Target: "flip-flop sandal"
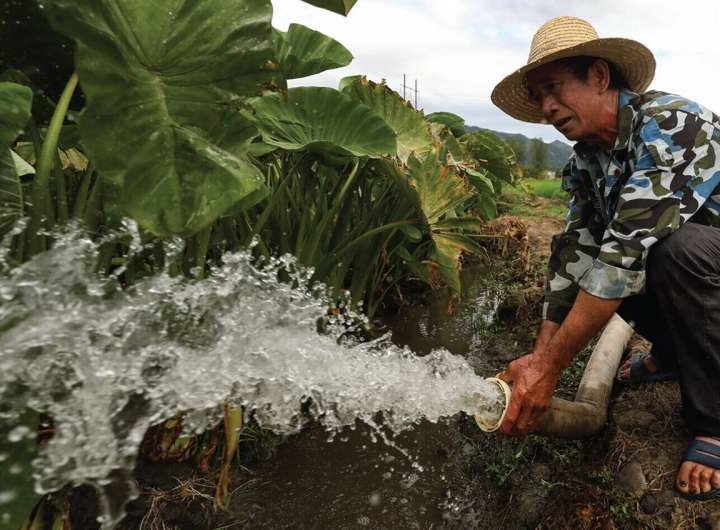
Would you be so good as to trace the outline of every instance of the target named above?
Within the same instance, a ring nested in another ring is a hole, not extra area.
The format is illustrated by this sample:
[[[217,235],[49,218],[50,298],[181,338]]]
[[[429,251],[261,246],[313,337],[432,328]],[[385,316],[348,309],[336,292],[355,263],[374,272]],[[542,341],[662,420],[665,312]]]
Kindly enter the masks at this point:
[[[654,372],[649,371],[644,362],[645,358],[652,354],[648,352],[638,352],[631,356],[630,376],[627,378],[623,377],[619,368],[616,377],[618,382],[630,384],[637,384],[675,380],[678,378],[677,370],[673,369],[668,370],[661,368]]]
[[[695,439],[689,445],[683,454],[683,461],[691,461],[720,471],[720,446],[706,441]],[[720,498],[720,487],[709,491],[697,494],[693,494],[677,491],[677,494],[688,500],[699,501],[706,501]],[[712,438],[720,442],[720,438],[714,437]]]

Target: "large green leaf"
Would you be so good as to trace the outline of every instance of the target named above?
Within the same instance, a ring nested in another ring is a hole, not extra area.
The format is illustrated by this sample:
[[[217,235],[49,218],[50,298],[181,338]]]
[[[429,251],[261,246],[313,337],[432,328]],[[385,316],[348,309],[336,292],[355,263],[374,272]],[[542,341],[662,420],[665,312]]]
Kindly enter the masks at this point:
[[[41,124],[49,122],[56,107],[55,103],[50,99],[45,91],[36,87],[32,80],[23,72],[19,70],[10,68],[0,73],[0,82],[11,82],[26,86],[33,91],[32,114],[35,123]],[[66,78],[63,82],[67,81]]]
[[[465,135],[462,139],[462,141],[481,165],[485,168],[493,175],[507,182],[512,183],[514,179],[514,173],[517,167],[517,162],[515,154],[510,145],[505,141],[496,135],[486,131],[478,131]]]
[[[347,15],[358,0],[304,0],[306,3],[329,10],[338,14]]]
[[[429,122],[442,124],[448,127],[455,136],[459,137],[465,135],[465,120],[461,117],[455,114],[447,112],[436,112],[428,115],[424,118]]]
[[[353,75],[351,76],[347,76],[341,79],[339,83],[338,90],[344,93],[349,87],[355,83],[365,79],[365,76],[361,75]]]
[[[288,31],[284,33],[278,30],[273,31],[276,54],[282,73],[286,79],[294,79],[309,76],[328,70],[345,66],[352,61],[353,57],[349,50],[334,39],[300,24],[290,24]]]
[[[446,166],[442,165],[435,153],[431,153],[423,162],[411,155],[408,161],[408,170],[409,184],[416,194],[416,201],[426,220],[434,246],[433,259],[437,265],[441,276],[453,292],[460,293],[459,271],[460,267],[460,256],[463,250],[474,250],[478,247],[462,231],[476,231],[477,223],[471,218],[456,218],[456,210],[473,197],[465,189],[465,183]]]
[[[301,87],[288,90],[287,96],[276,93],[269,94],[253,102],[255,124],[261,132],[264,142],[288,150],[298,150],[305,149],[322,154],[345,156],[377,156],[395,154],[397,148],[396,135],[380,116],[369,107],[331,88],[317,87]]]
[[[15,162],[11,154],[10,147],[27,123],[30,117],[33,94],[30,88],[17,84],[6,82],[0,82],[0,235],[5,234],[16,220],[23,216],[23,197],[21,185]]]
[[[476,170],[469,168],[464,168],[463,172],[468,182],[476,191],[474,200],[469,204],[469,210],[479,213],[483,219],[488,220],[497,217],[497,204],[496,200],[498,191],[496,187],[497,178],[485,169]]]
[[[340,84],[342,92],[368,105],[379,114],[397,135],[397,155],[405,164],[412,152],[420,157],[424,157],[432,147],[432,140],[426,123],[421,113],[415,110],[408,104],[395,92],[385,85],[373,83],[364,77],[353,77],[343,79]]]
[[[236,140],[227,138],[226,130],[248,130],[232,107],[238,96],[253,96],[282,82],[277,78],[270,24],[272,9],[269,0],[153,0],[49,0],[44,3],[55,27],[77,41],[76,65],[88,103],[80,123],[82,141],[97,166],[107,192],[105,206],[115,206],[119,213],[133,217],[144,227],[160,235],[194,233],[262,186],[262,174],[244,158]],[[248,143],[252,133],[242,137]]]
[[[466,191],[464,181],[439,162],[437,155],[431,154],[423,162],[412,155],[408,161],[408,167],[411,186],[416,190],[420,207],[428,223],[431,227],[442,218],[448,215],[454,215],[456,208],[472,196]]]
[[[32,98],[32,90],[25,86],[10,82],[0,82],[0,147],[7,149],[22,132],[29,119],[31,110]]]
[[[485,173],[471,169],[465,169],[465,173],[471,185],[482,195],[493,197],[495,192],[492,180]]]
[[[460,142],[455,135],[450,132],[447,128],[443,127],[439,131],[435,130],[437,133],[435,136],[440,155],[442,160],[451,165],[465,167],[469,165],[475,166],[475,162],[470,152],[465,145]]]

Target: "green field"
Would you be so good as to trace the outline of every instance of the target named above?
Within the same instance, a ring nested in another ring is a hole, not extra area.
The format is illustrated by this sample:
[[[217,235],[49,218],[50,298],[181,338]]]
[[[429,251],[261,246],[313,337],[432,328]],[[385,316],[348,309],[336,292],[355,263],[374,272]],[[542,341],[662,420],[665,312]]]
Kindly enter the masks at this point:
[[[526,185],[531,192],[537,196],[552,199],[557,199],[565,202],[567,199],[567,193],[562,188],[560,179],[529,179],[521,181],[521,185]]]
[[[508,186],[503,191],[504,205],[506,209],[505,214],[509,215],[527,217],[550,216],[564,219],[566,214],[567,194],[562,188],[560,179],[523,179],[513,187]],[[550,202],[538,199],[549,199]]]

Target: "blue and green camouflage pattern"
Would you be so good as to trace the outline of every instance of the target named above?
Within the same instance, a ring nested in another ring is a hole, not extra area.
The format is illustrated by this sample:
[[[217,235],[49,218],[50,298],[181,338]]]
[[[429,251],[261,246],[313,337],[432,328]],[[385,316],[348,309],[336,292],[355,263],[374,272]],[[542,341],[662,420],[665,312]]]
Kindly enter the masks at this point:
[[[720,227],[720,117],[698,104],[679,96],[653,91],[642,94],[621,90],[619,98],[618,135],[611,153],[607,154],[599,147],[580,142],[574,146],[575,152],[563,170],[563,187],[570,195],[567,223],[564,232],[554,237],[548,271],[543,318],[561,323],[571,308],[580,288],[597,297],[608,299],[625,298],[642,292],[645,288],[647,255],[652,245],[675,231],[687,221]]]

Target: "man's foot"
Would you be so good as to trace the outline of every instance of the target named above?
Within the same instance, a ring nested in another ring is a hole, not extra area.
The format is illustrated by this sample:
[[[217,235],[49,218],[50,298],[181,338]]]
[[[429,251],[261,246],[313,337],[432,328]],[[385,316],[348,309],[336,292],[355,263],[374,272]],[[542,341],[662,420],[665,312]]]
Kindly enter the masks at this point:
[[[708,500],[720,497],[720,438],[697,436],[685,452],[676,480],[676,487],[681,496],[691,500]]]
[[[650,382],[665,381],[677,379],[677,372],[674,370],[669,370],[659,365],[656,359],[648,352],[638,352],[630,356],[623,364],[618,371],[617,376],[617,380],[624,383],[643,383]]]

